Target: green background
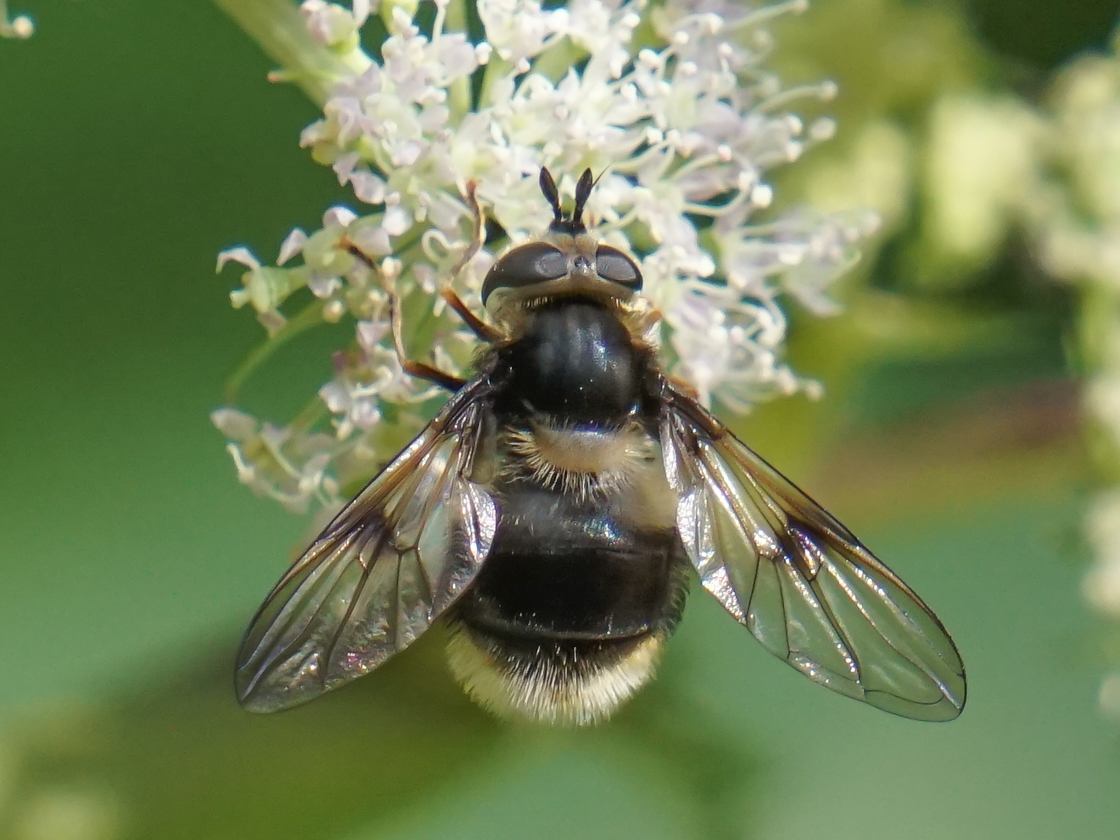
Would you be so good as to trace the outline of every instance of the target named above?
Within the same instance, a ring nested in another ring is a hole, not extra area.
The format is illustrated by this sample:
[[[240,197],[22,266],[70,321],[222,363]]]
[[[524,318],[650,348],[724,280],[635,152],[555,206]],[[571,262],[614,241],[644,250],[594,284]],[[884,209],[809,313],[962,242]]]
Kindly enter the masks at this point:
[[[931,603],[954,633],[970,670],[969,709],[952,725],[926,725],[897,719],[815,688],[766,654],[708,598],[695,593],[656,683],[606,727],[574,732],[496,723],[465,700],[444,671],[439,637],[427,638],[372,678],[289,714],[255,719],[238,709],[231,692],[231,657],[244,624],[311,526],[240,486],[207,413],[218,405],[223,378],[261,336],[251,316],[227,305],[235,274],[213,275],[217,250],[245,243],[267,260],[292,225],[313,228],[329,203],[346,199],[331,175],[297,147],[298,132],[316,113],[296,89],[268,84],[269,61],[207,2],[26,2],[12,11],[33,13],[39,30],[29,42],[0,42],[0,754],[0,838],[522,838],[1114,838],[1120,830],[1120,738],[1097,708],[1104,630],[1092,622],[1078,592],[1086,556],[1079,535],[1090,474],[1078,442],[1076,390],[1061,371],[1072,308],[1068,295],[1040,292],[1021,301],[1025,333],[996,352],[962,347],[940,359],[894,358],[869,350],[833,384],[825,362],[836,340],[855,340],[856,312],[818,328],[799,324],[792,341],[800,370],[825,378],[826,399],[763,408],[741,428],[749,441],[842,517]],[[1104,45],[1117,9],[1110,3],[1005,2],[973,3],[974,26],[1017,80],[1032,79],[1085,45]],[[330,341],[315,337],[279,357],[249,393],[250,406],[283,415],[328,377]]]

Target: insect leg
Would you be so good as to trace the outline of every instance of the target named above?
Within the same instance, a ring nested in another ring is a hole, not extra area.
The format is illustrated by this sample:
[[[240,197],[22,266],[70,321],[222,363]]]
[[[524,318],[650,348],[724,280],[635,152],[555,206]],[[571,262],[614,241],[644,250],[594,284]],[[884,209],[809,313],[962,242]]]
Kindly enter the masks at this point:
[[[452,391],[457,391],[465,384],[466,380],[422,362],[415,361],[408,358],[403,346],[402,333],[402,323],[400,299],[395,288],[391,289],[386,285],[389,296],[391,325],[395,351],[403,371],[408,374],[431,382]],[[380,269],[373,259],[347,238],[343,238],[339,243],[342,247],[380,277]]]
[[[676,388],[692,399],[698,402],[701,400],[701,394],[688,382],[675,376],[667,375],[664,377]]]
[[[485,225],[485,220],[476,195],[476,182],[472,180],[466,183],[466,191],[465,198],[472,215],[473,223],[470,243],[451,270],[451,276],[455,277],[477,253],[483,245]]]
[[[395,350],[400,364],[405,373],[434,383],[451,391],[457,391],[466,383],[465,379],[445,372],[425,363],[409,359],[404,349],[402,337],[402,323],[400,299],[395,290],[390,293],[390,307],[391,325]]]
[[[459,273],[481,248],[483,243],[485,226],[485,219],[476,195],[476,184],[473,180],[467,182],[465,198],[473,217],[471,243],[454,266],[451,273],[452,278],[457,277]],[[493,343],[503,338],[503,334],[493,327],[487,324],[472,312],[453,289],[447,284],[440,293],[442,297],[480,339],[488,343]]]
[[[441,295],[448,304],[463,320],[466,324],[480,339],[489,343],[497,342],[504,337],[502,333],[476,316],[449,286],[442,290]]]

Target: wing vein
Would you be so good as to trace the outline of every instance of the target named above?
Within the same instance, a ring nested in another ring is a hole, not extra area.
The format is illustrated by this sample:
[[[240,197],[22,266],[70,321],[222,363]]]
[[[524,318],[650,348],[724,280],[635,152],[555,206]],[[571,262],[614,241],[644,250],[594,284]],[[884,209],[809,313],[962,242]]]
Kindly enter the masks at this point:
[[[964,705],[967,684],[958,651],[940,621],[913,591],[873,555],[844,526],[747,447],[694,400],[663,379],[662,437],[666,474],[678,498],[678,531],[689,534],[684,546],[707,588],[766,648],[815,681],[831,689],[896,714],[926,720],[948,720],[958,716]]]
[[[470,512],[462,502],[470,457],[494,424],[481,421],[490,404],[489,380],[483,375],[462,387],[437,414],[431,423],[333,519],[311,546],[280,579],[252,621],[239,650],[236,677],[239,700],[252,711],[273,711],[302,703],[371,670],[416,639],[463,592],[488,552],[496,525],[495,502],[483,487],[474,487]],[[476,513],[488,504],[485,517]]]

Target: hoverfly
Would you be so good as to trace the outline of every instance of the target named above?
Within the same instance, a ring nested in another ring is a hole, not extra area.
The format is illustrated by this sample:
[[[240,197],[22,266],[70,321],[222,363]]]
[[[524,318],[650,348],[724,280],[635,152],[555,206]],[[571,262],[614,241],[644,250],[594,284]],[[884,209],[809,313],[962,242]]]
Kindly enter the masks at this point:
[[[237,656],[236,689],[240,703],[253,712],[270,712],[300,704],[372,671],[442,618],[450,628],[449,666],[471,697],[492,710],[547,722],[583,724],[605,719],[652,676],[660,651],[680,618],[691,574],[768,650],[822,686],[898,715],[932,721],[955,719],[966,703],[963,661],[944,626],[922,600],[833,517],[735,437],[680,384],[663,374],[648,336],[660,316],[640,293],[643,279],[634,258],[597,240],[581,217],[594,182],[588,169],[578,182],[573,212],[565,217],[554,179],[542,168],[539,184],[555,215],[545,236],[506,252],[487,274],[480,294],[490,323],[475,316],[452,292],[444,295],[483,342],[474,377],[466,382],[417,362],[402,362],[408,371],[447,386],[454,393],[426,428],[342,510],[275,586],[251,622]]]

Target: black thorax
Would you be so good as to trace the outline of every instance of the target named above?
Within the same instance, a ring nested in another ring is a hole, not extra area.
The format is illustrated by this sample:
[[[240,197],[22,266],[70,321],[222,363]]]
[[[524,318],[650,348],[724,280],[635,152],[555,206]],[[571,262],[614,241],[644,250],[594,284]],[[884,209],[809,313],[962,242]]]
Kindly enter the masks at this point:
[[[532,414],[548,415],[556,424],[588,427],[606,427],[617,425],[640,410],[644,402],[643,389],[649,364],[649,351],[636,345],[625,326],[611,308],[588,301],[560,300],[527,312],[525,328],[520,337],[497,351],[496,370],[505,384],[498,395],[495,407],[499,419],[517,420]]]

